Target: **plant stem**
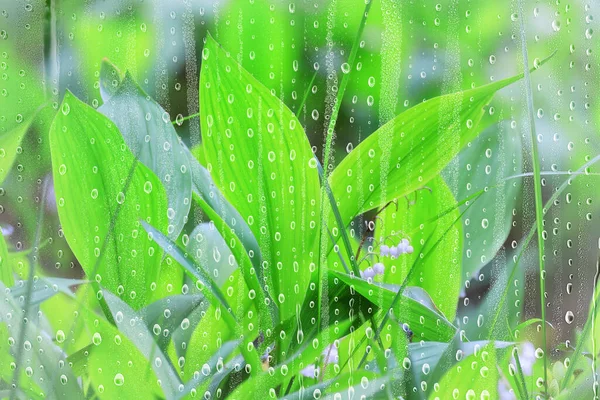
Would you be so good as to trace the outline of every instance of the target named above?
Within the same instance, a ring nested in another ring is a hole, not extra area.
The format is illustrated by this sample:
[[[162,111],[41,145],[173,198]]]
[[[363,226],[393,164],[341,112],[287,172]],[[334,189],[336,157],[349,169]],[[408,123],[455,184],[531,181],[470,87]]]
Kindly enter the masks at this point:
[[[335,99],[326,133],[325,147],[324,151],[323,180],[323,184],[321,192],[321,220],[324,225],[327,220],[328,213],[325,213],[325,200],[329,197],[327,192],[328,172],[330,162],[332,145],[334,129],[339,111],[346,87],[348,83],[350,73],[346,73],[343,77]],[[323,262],[323,253],[327,253],[326,248],[326,239],[324,233],[327,228],[324,226],[321,231],[321,245],[317,273],[318,300],[317,309],[321,311],[322,303],[322,294],[323,288],[321,283],[323,271],[321,265]],[[362,18],[348,61],[351,71],[354,66],[354,62],[358,49],[361,36],[367,21],[368,13],[372,4],[372,0],[367,1]],[[318,316],[317,325],[321,326],[321,314],[319,311]],[[342,230],[346,228],[342,225],[338,228]],[[325,254],[325,261],[328,255]]]
[[[519,15],[523,62],[527,107],[529,119],[529,127],[531,136],[532,154],[532,158],[534,178],[535,209],[538,243],[538,256],[540,276],[540,295],[541,317],[543,321],[542,328],[542,340],[544,351],[543,366],[544,364],[544,384],[545,392],[548,393],[547,360],[546,318],[545,285],[545,269],[543,227],[543,210],[540,168],[540,162],[535,125],[534,112],[533,95],[530,76],[525,26],[524,20],[525,16],[523,6],[523,0],[519,0]]]

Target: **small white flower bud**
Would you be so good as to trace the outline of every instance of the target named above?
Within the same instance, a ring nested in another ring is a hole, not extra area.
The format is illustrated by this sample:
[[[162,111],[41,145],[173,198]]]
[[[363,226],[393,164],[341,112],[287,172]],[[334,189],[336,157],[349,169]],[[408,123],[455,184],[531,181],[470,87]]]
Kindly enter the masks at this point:
[[[395,258],[397,258],[401,253],[400,249],[398,247],[394,246],[393,245],[390,249],[390,255]]]
[[[375,263],[372,267],[376,275],[383,275],[385,270],[385,267],[383,263],[377,262],[379,263]]]
[[[380,248],[380,256],[389,256],[390,254],[390,247],[386,245],[381,245]]]
[[[413,246],[410,246],[410,244],[407,248],[406,253],[411,254],[415,251],[414,250]]]

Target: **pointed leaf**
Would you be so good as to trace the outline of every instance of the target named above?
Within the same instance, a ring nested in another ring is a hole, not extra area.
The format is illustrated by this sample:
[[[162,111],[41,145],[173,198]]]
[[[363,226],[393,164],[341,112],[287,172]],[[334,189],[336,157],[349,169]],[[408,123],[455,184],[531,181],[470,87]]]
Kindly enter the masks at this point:
[[[139,220],[145,220],[165,230],[167,225],[166,196],[160,182],[149,169],[137,161],[126,145],[116,126],[105,117],[67,92],[51,128],[50,143],[55,190],[60,220],[67,242],[90,279],[97,280],[111,292],[120,293],[133,308],[139,308],[146,304],[150,294],[151,285],[158,280],[162,253],[158,245],[145,234]]]
[[[200,83],[200,106],[203,144],[206,154],[207,166],[219,187],[244,218],[257,238],[268,269],[273,272],[267,279],[272,298],[280,305],[282,321],[294,315],[306,292],[310,275],[309,266],[314,257],[313,250],[318,230],[318,216],[320,192],[318,175],[309,143],[297,118],[282,102],[238,64],[209,35],[204,49]]]
[[[105,102],[98,110],[112,120],[118,128],[130,149],[142,163],[153,171],[160,180],[166,191],[168,202],[168,215],[169,219],[168,234],[171,239],[177,238],[187,220],[188,215],[191,204],[192,180],[188,158],[184,150],[184,146],[176,133],[169,116],[161,106],[152,99],[138,86],[128,72],[112,97]]]
[[[411,274],[407,284],[425,289],[439,309],[452,321],[456,312],[461,279],[462,235],[459,209],[455,208],[438,219],[435,218],[455,205],[455,201],[450,190],[442,178],[438,176],[429,182],[426,189],[417,191],[404,198],[397,199],[397,205],[393,204],[389,206],[378,216],[375,236],[378,249],[383,245],[391,247],[399,245],[402,239],[408,239],[414,250],[412,254],[401,254],[397,257],[383,256],[378,259],[386,266],[382,281],[388,284],[401,285],[411,270]]]
[[[347,156],[343,159],[330,176],[330,184],[337,200],[343,220],[347,224],[358,214],[383,205],[389,201],[403,196],[425,185],[443,169],[446,165],[466,144],[474,139],[480,132],[478,125],[485,112],[485,108],[498,90],[520,79],[522,75],[513,77],[473,89],[433,98],[417,105],[402,113],[384,125],[368,137]]]

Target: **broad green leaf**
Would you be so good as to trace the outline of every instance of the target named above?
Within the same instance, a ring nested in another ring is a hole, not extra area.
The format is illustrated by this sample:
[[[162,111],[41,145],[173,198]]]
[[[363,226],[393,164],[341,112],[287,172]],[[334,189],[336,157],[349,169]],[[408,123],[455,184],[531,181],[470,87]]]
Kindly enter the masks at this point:
[[[143,353],[134,343],[135,337],[130,337],[119,329],[111,324],[104,318],[84,306],[76,308],[86,327],[80,331],[77,339],[85,341],[86,345],[78,351],[69,355],[68,361],[73,363],[75,369],[89,384],[91,389],[102,399],[130,398],[140,398],[149,399],[164,395],[159,384],[159,379],[152,369],[155,365],[153,357],[151,364]],[[140,326],[140,321],[127,317],[125,313],[117,315],[118,310],[115,314],[115,320],[121,320],[120,325],[133,323],[132,330]],[[63,330],[68,333],[69,323],[65,323]],[[164,364],[159,364],[163,371],[168,370]],[[160,383],[168,387],[169,383],[164,381]]]
[[[12,265],[10,261],[6,242],[1,232],[0,233],[0,281],[7,287],[12,287],[14,284],[13,269]]]
[[[212,314],[215,318],[206,323],[202,322],[198,328],[214,332],[214,343],[220,344],[224,340],[228,340],[231,334],[238,333],[238,338],[243,337],[247,342],[240,343],[240,349],[247,363],[252,365],[253,370],[260,371],[260,361],[258,355],[246,344],[254,338],[247,332],[253,330],[257,322],[257,316],[255,311],[249,312],[250,306],[254,303],[252,294],[243,284],[243,280],[240,274],[233,274],[222,290],[216,284],[205,268],[195,263],[184,250],[150,225],[143,223],[145,229],[150,235],[186,272],[195,282],[196,287],[212,306],[208,309],[207,314]],[[204,349],[209,348],[205,336],[199,336]],[[195,363],[189,363],[187,372],[195,368]],[[202,358],[205,351],[196,351]],[[240,297],[239,293],[247,294]],[[253,332],[256,336],[259,332]],[[186,376],[192,376],[188,372]],[[191,341],[195,340],[193,335]]]
[[[430,400],[439,400],[446,399],[449,394],[455,398],[480,399],[484,399],[488,398],[493,399],[497,398],[499,374],[496,359],[496,350],[492,342],[476,350],[470,355],[464,358],[458,363],[451,367],[438,383],[429,396]]]
[[[30,306],[36,306],[44,302],[60,292],[68,296],[74,298],[74,295],[71,289],[72,286],[88,283],[88,281],[77,279],[41,277],[34,279],[30,296]],[[25,297],[27,293],[27,286],[19,284],[10,290],[14,298],[15,297],[21,296]]]
[[[189,236],[189,241],[186,246],[186,250],[197,260],[198,264],[207,268],[207,272],[212,276],[218,286],[222,286],[231,274],[238,266],[237,262],[235,258],[227,244],[216,228],[214,224],[210,223],[200,223],[192,232]]]
[[[206,154],[207,167],[225,196],[241,214],[258,240],[266,268],[271,271],[264,284],[268,285],[272,297],[280,307],[282,321],[295,315],[297,307],[302,304],[310,276],[310,266],[316,257],[314,251],[318,230],[320,186],[311,148],[301,125],[293,113],[275,96],[245,70],[208,35],[204,49],[200,83],[200,105],[203,146]]]
[[[492,99],[495,92],[520,79],[522,74],[477,88],[432,98],[409,109],[388,122],[368,137],[347,156],[342,161],[331,174],[330,183],[344,221],[347,225],[356,215],[380,206],[394,199],[399,198],[424,186],[443,169],[450,160],[468,143],[474,139],[480,132],[478,125],[485,112],[485,108]]]
[[[222,347],[217,351],[214,354],[206,364],[207,368],[204,368],[203,374],[195,374],[193,378],[186,382],[182,391],[178,393],[175,399],[181,399],[189,393],[193,391],[198,387],[210,380],[218,379],[226,375],[234,369],[232,367],[224,368],[223,364],[229,357],[237,347],[239,343],[234,341],[224,342]],[[210,394],[212,391],[208,390]]]
[[[376,230],[375,234],[376,244],[375,252],[379,254],[379,250],[382,245],[390,247],[399,245],[403,239],[408,239],[414,250],[412,254],[401,254],[397,257],[385,256],[376,258],[386,266],[382,281],[388,284],[402,285],[410,271],[407,285],[421,287],[426,290],[437,306],[449,320],[453,320],[456,313],[461,277],[462,237],[460,215],[458,207],[447,213],[445,212],[455,206],[456,202],[450,190],[442,178],[438,176],[431,180],[425,189],[412,193],[405,198],[399,198],[382,212],[376,222]],[[445,214],[439,218],[435,217]]]
[[[2,183],[8,174],[14,162],[17,155],[17,152],[23,138],[29,129],[30,121],[22,122],[4,134],[0,134],[0,185]]]
[[[446,341],[453,337],[456,329],[434,305],[424,292],[418,288],[406,288],[399,302],[397,302],[392,310],[399,322],[406,323],[414,333],[417,340],[434,341]],[[393,303],[397,288],[384,286],[377,283],[372,283],[357,277],[353,277],[345,274],[332,271],[332,274],[344,282],[361,295],[387,312]]]
[[[0,342],[10,344],[9,353],[16,363],[17,354],[21,353],[19,381],[19,387],[26,392],[30,390],[48,398],[83,398],[83,394],[75,376],[66,361],[66,356],[62,351],[53,341],[53,335],[38,327],[30,311],[27,323],[23,323],[24,314],[23,305],[24,299],[19,302],[11,294],[4,284],[0,282],[0,292],[2,296],[0,300]],[[13,375],[13,368],[6,367],[6,371]],[[19,346],[23,346],[23,350],[19,352]]]
[[[462,262],[462,279],[468,279],[473,276],[493,258],[504,243],[509,234],[516,201],[521,191],[521,179],[512,179],[504,181],[504,179],[522,173],[522,144],[519,136],[502,124],[496,124],[484,131],[458,154],[457,159],[458,166],[451,165],[442,172],[447,182],[461,182],[453,187],[456,199],[462,200],[485,188],[484,193],[466,210],[467,206],[463,205],[460,209],[465,211],[462,217],[463,223],[464,244]],[[498,187],[489,188],[498,183]]]
[[[187,149],[192,174],[192,180],[194,193],[198,194],[206,203],[227,226],[230,230],[242,243],[245,250],[248,254],[253,265],[257,272],[261,275],[262,265],[262,255],[256,238],[246,222],[240,214],[227,200],[216,186],[208,170],[204,167],[203,158],[199,158],[198,152],[193,154]]]
[[[144,308],[139,313],[148,327],[154,330],[158,326],[161,332],[155,338],[155,340],[162,351],[166,351],[170,341],[173,336],[179,339],[182,336],[180,332],[188,331],[190,335],[193,330],[199,321],[194,317],[197,312],[206,311],[208,304],[201,295],[195,294],[186,294],[166,297],[158,300]],[[177,343],[181,343],[180,339]]]
[[[140,219],[166,230],[167,222],[167,207],[165,193],[160,182],[153,173],[133,156],[116,127],[111,121],[67,92],[60,110],[53,123],[50,134],[50,143],[55,191],[61,225],[68,243],[89,278],[97,281],[111,292],[122,294],[123,299],[136,310],[147,304],[152,293],[150,288],[157,284],[159,294],[166,284],[170,271],[160,271],[162,251],[143,230]]]
[[[187,219],[191,204],[192,180],[188,157],[184,151],[185,147],[176,133],[169,116],[161,106],[152,99],[139,87],[130,74],[126,73],[125,77],[112,97],[105,102],[98,110],[112,120],[118,128],[132,152],[142,163],[153,171],[160,180],[167,193],[169,226],[167,231],[170,238],[174,239],[178,237]]]
[[[173,398],[179,390],[179,387],[182,383],[170,361],[158,347],[142,316],[135,312],[115,295],[109,292],[105,292],[104,296],[115,320],[118,329],[122,335],[126,336],[146,359],[160,382],[161,389],[165,394],[167,398]]]
[[[302,387],[299,391],[286,395],[281,399],[290,400],[311,400],[321,398],[324,394],[326,398],[330,398],[338,400],[367,399],[385,399],[389,398],[384,389],[389,382],[389,377],[380,375],[369,371],[362,370],[358,370],[351,373],[343,374],[333,379],[306,387]]]

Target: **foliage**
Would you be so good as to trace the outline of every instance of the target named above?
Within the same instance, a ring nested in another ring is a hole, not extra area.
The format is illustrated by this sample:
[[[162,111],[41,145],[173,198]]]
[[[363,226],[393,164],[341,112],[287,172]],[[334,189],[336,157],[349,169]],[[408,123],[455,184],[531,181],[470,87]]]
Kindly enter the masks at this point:
[[[91,52],[97,59],[101,105],[67,90],[60,104],[45,105],[37,92],[16,91],[29,102],[17,122],[0,124],[0,182],[6,180],[19,157],[22,142],[30,131],[41,130],[50,150],[54,196],[42,195],[38,205],[42,216],[48,201],[56,200],[61,235],[85,274],[84,280],[54,277],[41,267],[40,248],[53,245],[39,226],[30,249],[16,251],[0,234],[0,360],[0,394],[14,398],[285,398],[294,399],[331,398],[478,399],[588,396],[597,383],[595,346],[598,294],[592,300],[586,325],[576,341],[556,350],[571,355],[550,365],[549,347],[537,348],[524,338],[546,330],[547,317],[527,319],[509,310],[524,299],[525,268],[520,261],[537,230],[541,242],[548,234],[544,217],[579,174],[587,175],[599,157],[590,158],[542,204],[540,185],[534,193],[538,212],[525,240],[510,262],[502,250],[514,224],[513,220],[525,175],[521,149],[523,140],[496,115],[495,93],[524,78],[530,86],[530,71],[483,85],[428,98],[391,118],[353,148],[333,169],[329,153],[343,90],[331,100],[332,129],[326,129],[324,171],[312,145],[308,124],[274,88],[267,69],[229,52],[208,33],[203,42],[200,71],[192,71],[199,87],[189,107],[197,114],[201,142],[190,150],[178,131],[184,116],[172,119],[161,99],[153,99],[139,84],[146,61],[138,54],[129,58],[117,53],[111,64],[106,43]],[[463,310],[470,299],[462,293],[499,262],[503,265],[487,296],[470,315]],[[354,74],[357,47],[341,72]],[[542,185],[539,161],[535,156],[535,179]],[[369,1],[358,32],[362,33],[370,5]],[[139,40],[146,43],[147,26]],[[540,257],[541,280],[546,274]],[[534,70],[546,61],[535,60]],[[497,156],[510,153],[510,161]]]

